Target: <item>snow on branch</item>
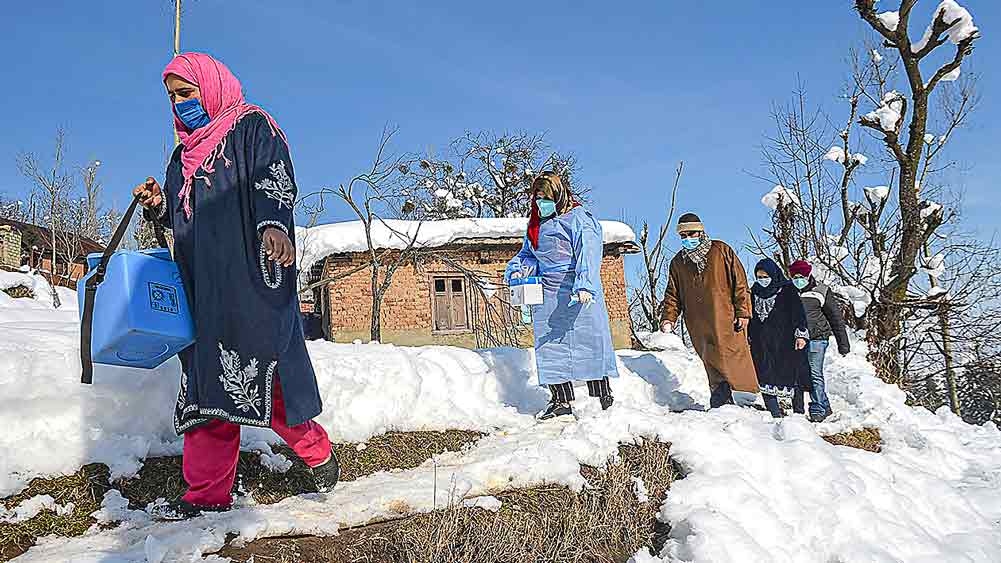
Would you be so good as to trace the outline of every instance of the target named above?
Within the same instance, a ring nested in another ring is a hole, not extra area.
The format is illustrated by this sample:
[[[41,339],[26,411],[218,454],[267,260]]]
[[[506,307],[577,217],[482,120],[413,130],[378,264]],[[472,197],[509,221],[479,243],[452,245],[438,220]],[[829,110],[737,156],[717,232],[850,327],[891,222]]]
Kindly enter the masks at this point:
[[[912,52],[921,57],[926,55],[939,45],[943,44],[947,40],[941,38],[943,33],[947,34],[947,39],[957,46],[968,39],[977,37],[979,29],[974,25],[972,15],[954,0],[943,0],[936,10],[932,20],[921,39],[911,47]]]
[[[938,203],[930,201],[924,201],[921,203],[922,207],[920,212],[920,216],[923,221],[927,221],[931,218],[941,213],[943,209],[942,205]]]
[[[867,187],[863,189],[865,195],[867,199],[871,204],[876,205],[888,199],[890,192],[890,186],[876,186],[874,187]]]
[[[955,81],[959,79],[961,72],[961,68],[957,67],[951,71],[944,73],[939,80],[944,81]]]
[[[801,205],[800,199],[795,192],[781,185],[776,185],[773,189],[762,197],[762,204],[774,211],[787,206],[798,207]]]
[[[891,11],[876,14],[876,18],[891,32],[896,32],[899,24],[899,12]]]
[[[899,130],[904,114],[906,101],[903,95],[896,91],[890,91],[885,94],[879,108],[867,114],[861,118],[861,125],[879,130],[888,134],[896,134]]]
[[[868,157],[860,153],[848,154],[841,146],[833,145],[824,156],[824,159],[843,164],[853,164],[863,166],[868,162]]]
[[[945,258],[943,254],[937,254],[933,256],[921,259],[918,265],[918,270],[936,279],[940,278],[945,272]]]

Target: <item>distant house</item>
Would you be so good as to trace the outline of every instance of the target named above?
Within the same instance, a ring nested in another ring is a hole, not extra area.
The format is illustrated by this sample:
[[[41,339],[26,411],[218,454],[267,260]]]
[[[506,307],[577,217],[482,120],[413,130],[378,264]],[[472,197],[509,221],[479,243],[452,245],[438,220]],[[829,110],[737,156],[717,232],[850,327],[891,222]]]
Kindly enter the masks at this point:
[[[57,248],[55,268],[52,263],[52,233],[48,228],[18,221],[0,218],[0,269],[12,271],[27,267],[47,274],[54,273],[55,282],[59,285],[74,288],[77,280],[85,274],[86,270],[85,258],[88,253],[104,251],[104,245],[89,238],[82,237],[75,243],[76,248],[70,253],[65,247]],[[64,244],[57,240],[57,245]],[[67,255],[73,255],[72,260]]]
[[[380,252],[388,252],[386,261],[394,260],[416,231],[421,259],[405,263],[396,272],[382,305],[381,324],[382,342],[406,345],[444,344],[471,347],[495,344],[497,332],[505,325],[517,327],[521,346],[531,342],[530,316],[507,304],[508,292],[502,284],[506,262],[521,249],[526,223],[526,219],[464,219],[427,222],[388,221],[389,229],[377,223],[373,228],[373,242]],[[342,222],[297,231],[297,242],[301,249],[302,284],[336,277],[345,276],[303,297],[305,315],[327,340],[340,342],[369,341],[372,300],[370,260],[363,225],[359,222]],[[629,347],[631,340],[623,255],[638,252],[634,231],[621,222],[602,222],[604,237],[604,256],[601,275],[606,295],[614,343],[617,348]]]

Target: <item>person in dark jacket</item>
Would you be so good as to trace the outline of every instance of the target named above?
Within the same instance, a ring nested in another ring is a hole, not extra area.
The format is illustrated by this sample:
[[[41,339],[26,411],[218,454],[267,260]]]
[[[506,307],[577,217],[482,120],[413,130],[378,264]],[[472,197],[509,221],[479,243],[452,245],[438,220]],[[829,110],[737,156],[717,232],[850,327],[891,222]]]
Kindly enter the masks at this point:
[[[820,422],[827,418],[832,412],[826,390],[824,375],[824,362],[831,335],[835,337],[839,353],[843,356],[850,353],[850,345],[845,324],[837,298],[829,287],[817,281],[812,275],[812,264],[803,260],[798,260],[789,266],[792,282],[799,291],[806,315],[810,334],[809,355],[812,389],[809,409],[811,421]]]
[[[266,111],[245,101],[239,81],[222,63],[205,54],[189,53],[176,56],[163,72],[163,82],[172,106],[175,128],[180,141],[168,164],[163,187],[151,176],[135,189],[150,219],[173,231],[173,252],[197,328],[197,341],[179,355],[183,371],[177,400],[173,406],[175,432],[184,435],[182,471],[189,490],[181,497],[153,508],[156,519],[176,520],[230,508],[239,457],[241,426],[271,428],[308,464],[313,482],[301,492],[329,492],[338,480],[339,466],[326,431],[313,419],[321,413],[322,405],[315,374],[305,344],[296,288],[295,241],[293,210],[297,190],[286,136]]]
[[[798,292],[774,260],[767,258],[758,262],[755,268],[755,283],[751,290],[753,315],[748,328],[751,352],[765,404],[772,416],[778,418],[784,416],[778,397],[793,399],[793,408],[795,413],[804,414],[803,391],[810,389],[810,373],[807,352],[809,334],[805,312]]]

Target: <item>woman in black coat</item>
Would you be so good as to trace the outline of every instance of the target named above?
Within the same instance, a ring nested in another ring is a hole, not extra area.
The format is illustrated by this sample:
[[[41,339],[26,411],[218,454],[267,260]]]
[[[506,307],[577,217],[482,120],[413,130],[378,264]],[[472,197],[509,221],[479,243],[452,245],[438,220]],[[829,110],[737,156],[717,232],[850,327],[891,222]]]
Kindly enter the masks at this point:
[[[775,419],[784,416],[778,398],[792,398],[794,411],[798,413],[804,413],[803,392],[810,389],[810,373],[807,347],[809,336],[805,311],[798,292],[777,264],[771,259],[766,258],[758,262],[755,269],[756,280],[751,290],[752,296],[753,316],[748,328],[752,355],[766,407]]]

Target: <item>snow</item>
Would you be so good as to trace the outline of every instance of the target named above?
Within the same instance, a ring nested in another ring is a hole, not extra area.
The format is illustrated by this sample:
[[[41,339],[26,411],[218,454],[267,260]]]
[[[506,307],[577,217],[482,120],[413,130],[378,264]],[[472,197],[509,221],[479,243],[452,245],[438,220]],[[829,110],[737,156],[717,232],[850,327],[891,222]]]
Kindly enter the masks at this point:
[[[852,306],[856,317],[861,318],[866,314],[868,308],[872,302],[872,297],[870,293],[864,289],[852,286],[840,285],[830,285],[831,289],[836,293],[846,299]]]
[[[0,307],[15,307],[27,309],[53,309],[52,288],[44,276],[34,271],[28,272],[14,272],[0,271]],[[78,310],[76,292],[68,288],[57,286],[55,291],[60,298],[60,310],[74,311]],[[15,287],[25,287],[32,290],[33,297],[15,299],[2,292]]]
[[[921,39],[916,43],[912,45],[912,52],[916,53],[922,50],[933,38],[933,22],[941,16],[943,21],[950,26],[946,32],[949,39],[953,44],[957,44],[977,33],[978,29],[974,24],[972,15],[955,0],[943,0],[936,9],[930,23]]]
[[[881,63],[883,61],[883,57],[876,49],[872,49],[871,54],[873,61],[877,64]]]
[[[780,185],[776,185],[772,190],[763,196],[761,201],[763,205],[774,211],[778,209],[780,205],[797,207],[801,205],[799,198],[795,192]]]
[[[827,249],[833,259],[840,262],[848,258],[851,254],[850,250],[848,247],[840,245],[840,236],[835,234],[827,234],[825,238],[828,246]],[[812,264],[822,262],[814,256],[807,260]]]
[[[929,298],[937,298],[943,296],[948,297],[949,291],[943,287],[939,286],[936,286],[929,289],[928,294],[927,294]]]
[[[954,81],[958,80],[961,74],[961,67],[957,67],[957,68],[943,75],[941,79],[943,81]]]
[[[685,346],[680,337],[675,334],[658,331],[653,332],[637,331],[636,335],[642,345],[649,350],[661,351],[670,350],[684,350]]]
[[[942,205],[938,203],[929,201],[923,201],[924,207],[922,207],[920,212],[920,216],[922,220],[926,220],[943,209]]]
[[[925,134],[924,138],[924,142],[929,145],[931,145],[935,143],[935,135],[931,134]]]
[[[25,500],[20,503],[12,510],[7,510],[0,504],[0,522],[15,524],[29,520],[43,511],[47,511],[54,512],[56,515],[63,516],[71,514],[75,507],[74,503],[68,503],[64,505],[57,504],[54,498],[48,495],[38,495]]]
[[[923,260],[918,267],[920,271],[934,278],[940,278],[945,272],[945,258],[943,254],[937,254]]]
[[[850,161],[863,166],[868,162],[868,157],[861,153],[856,153],[847,155],[842,147],[836,145],[831,147],[823,157],[825,159],[844,164],[846,162],[846,158]]]
[[[830,160],[835,162],[844,163],[846,155],[844,149],[840,146],[835,145],[830,148],[824,156],[823,159]]]
[[[896,31],[899,23],[899,13],[894,11],[895,12],[885,12],[881,13],[876,16],[878,20],[884,24],[890,31]]]
[[[498,512],[503,505],[502,501],[492,496],[482,496],[465,500],[462,505],[467,508],[478,508],[492,512]]]
[[[416,247],[435,248],[468,239],[523,238],[527,228],[527,218],[479,218],[416,222],[399,220],[376,221],[372,227],[373,245],[379,249],[405,249],[416,236]],[[348,221],[297,229],[296,235],[298,246],[300,270],[306,271],[316,262],[332,254],[363,252],[368,250],[363,223],[359,221]],[[637,236],[628,225],[615,221],[601,221],[605,243],[635,242]]]
[[[890,186],[876,186],[874,187],[865,187],[863,190],[868,201],[874,204],[887,200],[890,193]]]
[[[621,377],[613,382],[617,404],[607,412],[581,394],[575,420],[538,424],[531,415],[547,401],[547,393],[536,385],[531,349],[468,350],[446,347],[405,348],[390,345],[309,343],[326,409],[319,420],[337,441],[360,441],[387,430],[467,428],[490,434],[461,452],[444,453],[414,469],[379,473],[341,484],[332,494],[295,496],[273,505],[254,505],[174,523],[153,523],[144,511],[130,510],[118,491],[107,493],[96,516],[100,522],[123,522],[114,529],[95,528],[77,538],[45,537],[15,562],[136,563],[148,561],[225,561],[214,555],[232,534],[237,545],[258,538],[286,535],[332,535],[343,529],[461,503],[497,509],[495,493],[514,488],[556,483],[578,490],[585,486],[580,464],[602,467],[616,455],[619,444],[654,438],[672,443],[671,454],[687,476],[673,483],[666,499],[652,498],[634,481],[637,499],[661,503],[658,516],[672,530],[661,554],[637,553],[633,561],[682,563],[824,561],[911,562],[928,561],[997,562],[1001,558],[1001,433],[995,425],[968,426],[944,407],[935,413],[907,406],[903,392],[878,380],[865,360],[866,344],[853,341],[853,354],[841,358],[832,348],[827,359],[827,383],[835,414],[823,424],[812,424],[798,415],[775,421],[765,412],[731,406],[704,412],[709,394],[701,361],[669,338],[661,352],[618,351]],[[2,496],[18,490],[30,476],[69,473],[88,461],[112,461],[121,468],[162,452],[179,452],[169,421],[179,369],[174,361],[153,372],[97,373],[93,387],[76,383],[75,319],[60,311],[35,311],[28,320],[21,309],[0,308],[4,342],[0,342],[0,450],[18,454],[0,458]],[[883,452],[878,454],[827,444],[821,435],[877,427],[883,436]],[[269,432],[245,429],[245,445],[276,440]]]
[[[649,502],[649,492],[643,480],[638,477],[632,477],[634,494],[638,502],[642,504]]]
[[[864,118],[867,122],[878,123],[882,131],[891,133],[896,131],[898,122],[901,120],[903,109],[903,97],[897,91],[892,91],[885,94],[882,100],[880,107],[873,111],[868,113]]]
[[[272,473],[286,473],[292,466],[294,463],[281,453],[261,453],[260,458],[261,464]]]

